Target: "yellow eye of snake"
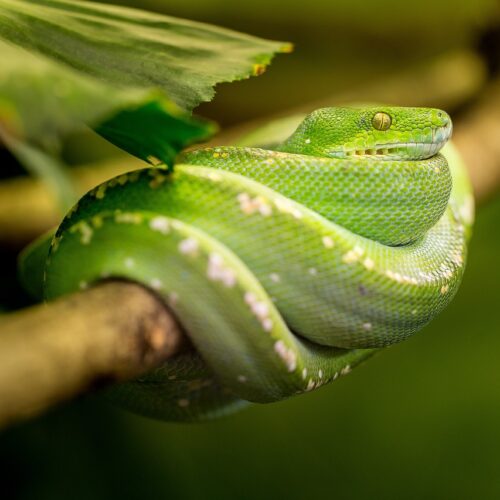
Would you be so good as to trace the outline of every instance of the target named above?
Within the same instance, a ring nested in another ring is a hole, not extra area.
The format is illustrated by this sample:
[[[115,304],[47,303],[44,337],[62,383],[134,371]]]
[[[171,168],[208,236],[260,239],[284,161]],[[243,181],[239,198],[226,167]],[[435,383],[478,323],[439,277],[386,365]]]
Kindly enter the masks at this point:
[[[389,129],[391,125],[392,121],[392,119],[390,115],[384,112],[377,112],[374,116],[372,120],[372,124],[374,128],[381,131],[385,131]]]

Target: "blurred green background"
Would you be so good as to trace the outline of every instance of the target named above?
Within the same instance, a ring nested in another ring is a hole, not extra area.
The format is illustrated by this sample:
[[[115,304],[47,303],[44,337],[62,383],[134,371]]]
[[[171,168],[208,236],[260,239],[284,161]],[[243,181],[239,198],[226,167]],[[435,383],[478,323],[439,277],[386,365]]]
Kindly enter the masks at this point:
[[[452,305],[432,324],[410,340],[386,350],[346,377],[313,393],[273,405],[256,406],[223,420],[201,425],[177,425],[148,420],[113,408],[94,397],[85,397],[35,421],[18,426],[0,435],[0,475],[7,497],[34,499],[98,499],[159,498],[190,499],[317,498],[438,499],[500,498],[500,314],[499,310],[500,202],[498,195],[480,206],[463,286]],[[492,0],[422,0],[417,3],[398,0],[359,1],[295,0],[259,0],[232,2],[217,0],[128,1],[129,5],[226,26],[264,37],[294,41],[296,53],[278,57],[267,73],[257,79],[219,86],[215,102],[201,106],[197,111],[227,126],[260,117],[376,82],[382,83],[390,75],[454,49],[468,48],[481,50],[491,77],[498,67],[498,4]],[[17,303],[8,276],[14,277],[14,254],[5,250],[1,297],[4,303]],[[86,148],[79,144],[72,153],[75,157]],[[457,115],[471,103],[465,103],[454,110]],[[2,151],[2,162],[11,159]]]

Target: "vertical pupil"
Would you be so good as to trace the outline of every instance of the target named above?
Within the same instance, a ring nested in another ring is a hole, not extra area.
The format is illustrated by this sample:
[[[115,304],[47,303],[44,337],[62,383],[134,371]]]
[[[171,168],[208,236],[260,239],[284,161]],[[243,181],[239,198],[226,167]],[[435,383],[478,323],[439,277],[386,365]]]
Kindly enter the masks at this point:
[[[384,131],[390,128],[391,124],[391,117],[387,113],[379,112],[374,115],[372,122],[373,127],[378,130]]]

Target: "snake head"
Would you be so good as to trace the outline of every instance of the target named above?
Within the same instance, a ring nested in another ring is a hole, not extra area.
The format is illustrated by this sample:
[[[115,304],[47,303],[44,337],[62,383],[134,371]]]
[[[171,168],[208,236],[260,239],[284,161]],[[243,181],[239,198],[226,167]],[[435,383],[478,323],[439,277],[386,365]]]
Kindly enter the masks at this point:
[[[341,158],[353,158],[360,157],[381,160],[421,160],[436,155],[450,137],[452,132],[452,123],[448,114],[442,110],[430,108],[373,106],[365,107],[335,107],[318,109],[307,116],[280,150],[318,156]]]

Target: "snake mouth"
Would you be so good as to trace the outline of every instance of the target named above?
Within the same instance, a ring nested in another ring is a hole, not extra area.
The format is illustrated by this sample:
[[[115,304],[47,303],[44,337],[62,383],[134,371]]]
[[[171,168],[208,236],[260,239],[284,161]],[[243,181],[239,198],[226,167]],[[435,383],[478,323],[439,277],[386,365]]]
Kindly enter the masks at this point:
[[[437,154],[449,139],[452,131],[451,126],[447,126],[434,129],[428,140],[380,143],[371,145],[365,148],[356,147],[354,148],[345,147],[341,149],[330,151],[330,156],[337,158],[367,158],[393,160],[423,160],[431,157]]]
[[[447,141],[441,141],[439,142],[415,142],[397,143],[379,144],[373,147],[365,149],[360,149],[344,150],[345,157],[374,157],[378,159],[386,158],[396,160],[401,159],[418,160],[430,158],[439,152]]]

